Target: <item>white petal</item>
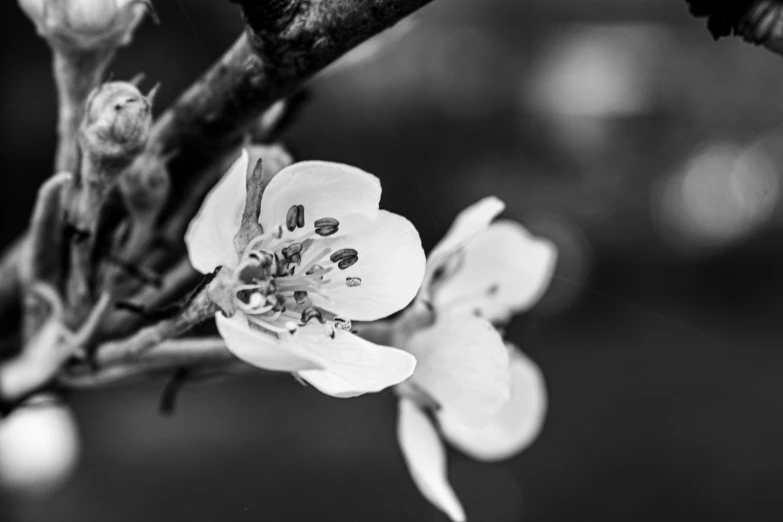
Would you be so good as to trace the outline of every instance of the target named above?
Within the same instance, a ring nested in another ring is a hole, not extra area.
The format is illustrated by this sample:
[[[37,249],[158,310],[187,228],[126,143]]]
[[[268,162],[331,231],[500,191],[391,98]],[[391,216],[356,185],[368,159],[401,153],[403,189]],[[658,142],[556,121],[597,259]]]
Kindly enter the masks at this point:
[[[514,350],[511,357],[511,399],[486,426],[478,428],[464,424],[446,411],[438,412],[438,419],[445,437],[457,448],[476,459],[486,461],[494,461],[508,458],[523,450],[535,440],[543,425],[547,406],[546,389],[543,377],[537,365],[518,350]]]
[[[317,362],[298,351],[292,349],[272,335],[249,328],[247,320],[241,312],[237,312],[232,318],[227,318],[218,312],[215,317],[219,333],[225,341],[228,348],[235,356],[252,365],[264,369],[278,371],[296,371],[314,369],[323,367]]]
[[[343,164],[319,161],[307,161],[294,164],[280,171],[268,185],[262,203],[259,221],[266,232],[270,232],[282,225],[283,237],[299,236],[314,229],[314,221],[324,218],[334,218],[341,222],[335,237],[347,233],[343,219],[352,214],[357,214],[373,219],[377,213],[381,194],[381,186],[378,178],[360,169]],[[305,226],[290,232],[286,227],[286,218],[290,209],[293,205],[303,205]]]
[[[510,398],[509,355],[501,336],[490,323],[472,315],[460,315],[438,320],[432,327],[416,332],[411,338],[406,349],[417,358],[417,368],[410,380],[433,397],[440,405],[442,410],[470,425],[479,426],[490,421]]]
[[[466,520],[464,511],[447,479],[446,454],[445,449],[433,425],[424,413],[410,400],[401,397],[399,404],[398,437],[404,458],[414,481],[424,497],[445,513],[455,522],[462,522]]]
[[[483,232],[476,235],[464,245],[460,254],[461,258],[457,266],[437,288],[433,296],[433,303],[438,311],[475,311],[492,322],[508,320],[513,313],[522,312],[534,306],[544,293],[552,279],[558,251],[552,242],[532,235],[518,223],[510,221],[498,221]]]
[[[412,374],[416,365],[415,357],[404,351],[371,343],[354,334],[336,329],[333,338],[326,334],[320,325],[301,329],[294,335],[293,340],[310,358],[321,366],[324,370],[299,371],[300,376],[322,392],[335,397],[346,398],[379,391],[402,382]]]
[[[240,227],[246,196],[246,181],[249,155],[244,149],[241,155],[207,196],[199,212],[191,222],[185,237],[186,244],[190,261],[194,268],[202,273],[211,273],[219,266],[234,267],[238,261],[233,240]]]
[[[492,222],[505,208],[504,202],[497,197],[489,196],[466,208],[456,217],[449,230],[444,237],[432,250],[429,257],[431,263],[437,261],[460,247],[467,241],[477,234],[487,229]]]
[[[419,235],[414,226],[406,219],[398,215],[381,210],[374,221],[360,233],[316,243],[312,248],[313,252],[328,246],[334,252],[350,247],[358,252],[358,261],[343,271],[336,267],[326,276],[333,281],[325,290],[326,299],[314,294],[311,297],[314,304],[338,315],[358,321],[371,321],[386,317],[400,310],[409,304],[418,292],[425,270],[425,256]],[[357,277],[362,283],[358,286],[348,286],[347,280]]]

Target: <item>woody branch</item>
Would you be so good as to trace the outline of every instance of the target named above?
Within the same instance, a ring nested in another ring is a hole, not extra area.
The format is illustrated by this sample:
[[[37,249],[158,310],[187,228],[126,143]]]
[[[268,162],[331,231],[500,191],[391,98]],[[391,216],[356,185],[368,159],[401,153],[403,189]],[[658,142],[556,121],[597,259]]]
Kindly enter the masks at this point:
[[[114,375],[145,372],[132,369],[136,358],[148,357],[156,345],[183,332],[215,311],[203,306],[185,325],[167,319],[142,329],[137,318],[105,304],[144,296],[140,308],[159,303],[159,292],[172,299],[194,287],[198,277],[183,264],[182,233],[203,197],[265,111],[300,88],[313,75],[363,41],[398,22],[431,0],[240,0],[247,26],[244,32],[228,52],[197,81],[152,125],[146,147],[123,159],[123,170],[112,174],[112,181],[91,195],[91,205],[77,205],[85,197],[76,190],[63,190],[64,206],[81,211],[81,222],[90,225],[91,240],[79,244],[68,235],[70,262],[51,263],[36,259],[35,238],[30,234],[7,254],[3,273],[17,275],[0,280],[0,311],[15,308],[4,300],[19,299],[20,278],[23,294],[36,281],[51,279],[51,273],[38,274],[34,279],[19,277],[20,267],[14,260],[25,257],[15,254],[27,248],[32,256],[30,266],[50,266],[64,292],[65,313],[70,327],[77,330],[75,337],[82,345],[65,352],[71,356],[85,347],[100,362],[100,351],[109,346],[124,353],[120,358],[124,370]],[[119,286],[106,274],[106,264],[119,250],[124,260],[150,259],[151,269],[173,270],[161,276],[163,281],[176,280],[177,293],[165,288],[153,293],[144,281]],[[162,229],[164,238],[156,243],[138,241],[116,245],[117,228],[129,224]],[[60,353],[61,363],[31,381],[37,386],[54,381],[69,359]],[[26,344],[16,356],[0,366],[0,399],[4,372],[25,360]],[[182,365],[183,357],[163,358],[153,366],[157,374],[169,363],[173,369]],[[204,360],[223,360],[226,352],[221,343],[212,343],[213,353]],[[81,301],[88,287],[88,304],[74,303],[73,288],[79,289]],[[109,248],[96,248],[102,238],[109,238]],[[74,267],[85,271],[74,284]],[[73,342],[74,336],[63,335],[63,342]],[[68,223],[58,222],[54,228],[63,229]],[[72,179],[83,181],[77,170]],[[148,210],[143,203],[155,200]],[[39,230],[38,236],[53,229]],[[71,273],[60,274],[65,266]]]

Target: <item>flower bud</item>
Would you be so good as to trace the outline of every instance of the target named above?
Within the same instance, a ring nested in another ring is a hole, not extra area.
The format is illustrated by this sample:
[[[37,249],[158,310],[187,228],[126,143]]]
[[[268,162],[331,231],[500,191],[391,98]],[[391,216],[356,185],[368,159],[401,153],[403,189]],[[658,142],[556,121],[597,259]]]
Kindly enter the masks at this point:
[[[148,6],[148,2],[141,0],[19,0],[20,6],[35,24],[40,35],[54,42],[63,42],[82,48],[91,48],[106,45],[120,46],[129,43],[133,31],[141,20]]]
[[[135,155],[146,145],[152,121],[150,98],[144,96],[135,85],[125,82],[111,82],[102,85],[94,90],[87,99],[84,118],[80,130],[80,142],[83,151],[91,155],[112,158],[119,158]]]

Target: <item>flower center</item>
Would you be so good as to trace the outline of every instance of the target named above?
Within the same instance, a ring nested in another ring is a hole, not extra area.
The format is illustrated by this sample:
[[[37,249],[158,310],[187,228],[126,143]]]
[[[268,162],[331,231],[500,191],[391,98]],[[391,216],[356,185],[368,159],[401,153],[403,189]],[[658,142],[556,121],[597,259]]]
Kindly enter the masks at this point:
[[[301,327],[315,321],[322,324],[327,335],[334,337],[335,329],[351,330],[351,323],[349,319],[338,317],[314,305],[311,298],[316,295],[326,302],[330,302],[329,289],[344,282],[347,287],[359,287],[362,282],[360,277],[338,277],[339,271],[347,269],[359,261],[359,252],[352,248],[333,249],[325,239],[339,231],[340,222],[333,218],[321,218],[313,221],[313,229],[298,236],[283,237],[283,226],[290,232],[305,228],[305,209],[303,205],[292,205],[286,214],[285,223],[266,233],[261,234],[249,242],[235,271],[238,283],[235,288],[235,304],[255,327],[278,335],[293,334]]]

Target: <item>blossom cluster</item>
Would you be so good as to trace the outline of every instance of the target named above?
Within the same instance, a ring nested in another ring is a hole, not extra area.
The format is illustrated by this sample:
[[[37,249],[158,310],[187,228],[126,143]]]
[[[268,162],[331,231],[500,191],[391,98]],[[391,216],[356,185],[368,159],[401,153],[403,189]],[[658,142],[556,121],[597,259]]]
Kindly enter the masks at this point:
[[[553,273],[557,251],[551,242],[533,236],[515,221],[495,220],[505,207],[499,199],[489,196],[463,211],[440,243],[425,257],[418,232],[406,218],[380,209],[381,185],[377,177],[352,166],[330,162],[308,161],[264,169],[251,160],[251,151],[245,150],[207,197],[185,237],[192,266],[204,274],[217,272],[222,281],[216,325],[229,350],[240,359],[261,369],[292,372],[298,379],[333,397],[352,397],[393,387],[399,399],[398,436],[405,462],[422,494],[455,521],[465,520],[464,510],[448,482],[443,440],[480,461],[508,458],[527,446],[540,431],[546,407],[545,385],[537,365],[505,339],[497,326],[534,306],[547,288]],[[395,319],[374,323],[395,313],[403,310]]]

